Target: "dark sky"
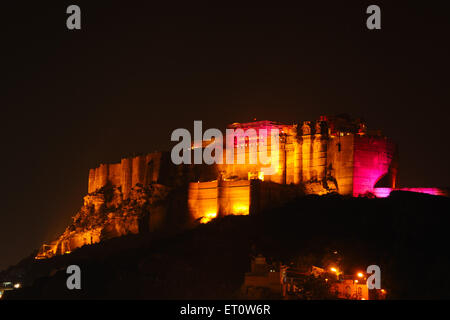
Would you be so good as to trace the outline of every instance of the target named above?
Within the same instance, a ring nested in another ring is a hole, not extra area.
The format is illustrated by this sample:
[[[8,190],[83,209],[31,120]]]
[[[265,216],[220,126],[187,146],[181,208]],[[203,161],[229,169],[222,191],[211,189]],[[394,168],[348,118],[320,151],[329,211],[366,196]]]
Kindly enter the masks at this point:
[[[0,219],[0,269],[17,262],[47,241],[59,235],[82,204],[82,198],[87,192],[88,170],[102,162],[113,162],[130,153],[170,149],[170,133],[179,126],[192,130],[193,120],[203,120],[205,127],[223,128],[227,123],[248,121],[254,118],[290,122],[316,119],[319,115],[345,113],[365,118],[370,128],[380,129],[400,145],[400,183],[404,186],[449,186],[449,76],[450,72],[449,51],[450,12],[443,1],[325,1],[298,2],[296,7],[259,6],[224,6],[228,2],[210,1],[208,6],[190,1],[182,5],[172,2],[166,7],[155,6],[156,1],[77,1],[82,11],[82,31],[66,30],[66,8],[71,1],[41,1],[6,7],[2,4],[0,24],[2,90],[1,163],[2,173]],[[369,4],[379,4],[382,11],[382,30],[372,31],[365,29],[366,9]]]

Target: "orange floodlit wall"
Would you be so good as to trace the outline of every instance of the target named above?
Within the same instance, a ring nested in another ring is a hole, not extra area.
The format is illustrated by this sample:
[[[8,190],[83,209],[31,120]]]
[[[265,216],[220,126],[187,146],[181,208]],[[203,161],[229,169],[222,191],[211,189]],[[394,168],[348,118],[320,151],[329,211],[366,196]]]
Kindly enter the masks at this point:
[[[220,185],[218,181],[206,182],[194,182],[189,184],[188,197],[188,207],[191,217],[195,220],[200,219],[200,222],[206,222],[220,215],[248,215],[250,212],[250,200],[251,184],[249,180],[243,180],[239,181],[221,181]]]
[[[191,217],[195,220],[202,219],[204,220],[200,222],[207,222],[211,219],[217,217],[218,211],[218,181],[213,181],[211,182],[194,182],[189,184],[188,195],[188,207]]]
[[[262,178],[261,174],[264,167],[269,167],[269,164],[263,164],[261,160],[265,152],[260,149],[259,142],[264,139],[260,130],[265,130],[268,136],[267,140],[267,157],[271,157],[271,163],[275,168],[275,172],[269,175],[263,177],[264,181],[271,181],[283,184],[294,182],[294,143],[296,135],[296,125],[285,125],[270,121],[259,121],[248,123],[234,123],[227,128],[237,130],[241,129],[247,133],[254,129],[255,136],[246,136],[241,140],[235,136],[234,139],[234,147],[232,151],[234,155],[234,159],[233,164],[226,163],[227,155],[230,151],[225,148],[224,153],[224,164],[218,166],[220,171],[222,171],[225,178],[249,179],[249,175]],[[272,151],[272,143],[270,135],[274,130],[278,130],[279,135],[278,148]],[[240,157],[246,160],[244,163],[237,163]],[[230,135],[227,135],[224,140],[225,142],[229,139]],[[256,159],[253,164],[251,159]]]
[[[337,192],[343,195],[352,195],[353,189],[354,147],[354,135],[350,134],[349,135],[339,136],[334,136],[330,137],[327,148],[327,175],[335,179],[337,183]]]
[[[88,245],[100,242],[101,230],[101,228],[96,228],[98,229],[93,229],[86,231],[82,233],[74,233],[69,239],[69,240],[60,244],[62,253],[63,254],[68,251],[70,251],[76,248],[82,247],[84,245]]]
[[[223,215],[227,215],[231,214],[236,215],[248,215],[250,212],[250,206],[251,180],[242,180],[240,181],[222,181],[218,189],[219,197],[219,212]]]
[[[162,153],[158,152],[154,152],[146,155],[138,156],[131,158],[123,158],[120,163],[108,164],[102,164],[98,167],[89,171],[88,193],[92,193],[108,184],[109,183],[114,186],[121,187],[124,199],[127,199],[132,187],[138,184],[145,185],[152,182],[157,182],[159,178],[161,163]]]
[[[294,198],[297,194],[298,189],[294,186],[283,185],[268,181],[263,181],[256,179],[251,180],[196,182],[190,183],[188,193],[188,206],[191,217],[195,220],[200,219],[200,222],[209,222],[212,218],[229,215],[245,215],[257,213],[267,208],[281,204],[290,199]]]

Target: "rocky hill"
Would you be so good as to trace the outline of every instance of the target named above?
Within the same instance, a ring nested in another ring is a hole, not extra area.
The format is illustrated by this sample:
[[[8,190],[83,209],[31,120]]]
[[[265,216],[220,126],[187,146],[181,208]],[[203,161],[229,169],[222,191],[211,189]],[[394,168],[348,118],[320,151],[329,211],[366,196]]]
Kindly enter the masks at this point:
[[[50,244],[43,246],[35,258],[39,259],[49,258],[59,254],[67,254],[78,248],[116,237],[156,230],[163,228],[171,210],[176,196],[176,192],[172,192],[174,188],[155,183],[144,186],[138,185],[134,186],[126,199],[122,196],[121,188],[109,184],[85,196],[83,207],[74,215],[73,220],[60,237]],[[184,223],[182,207],[179,216],[179,222]],[[174,228],[178,228],[175,223]]]
[[[5,299],[102,299],[106,298],[165,299],[222,299],[239,297],[239,291],[245,272],[250,270],[250,256],[261,253],[268,258],[287,263],[304,256],[313,257],[314,263],[320,265],[322,256],[331,249],[343,254],[343,269],[350,273],[371,264],[379,264],[382,274],[382,286],[388,290],[390,299],[436,299],[449,298],[450,277],[445,275],[450,266],[450,256],[448,252],[447,226],[450,221],[449,215],[450,199],[404,192],[395,192],[387,199],[345,198],[338,196],[312,196],[299,198],[286,205],[252,216],[229,216],[186,230],[133,234],[112,239],[77,249],[71,253],[44,260],[27,259],[17,266],[0,273],[0,280],[22,281],[24,288],[6,293]],[[66,290],[66,267],[72,264],[78,264],[82,271],[82,290]]]

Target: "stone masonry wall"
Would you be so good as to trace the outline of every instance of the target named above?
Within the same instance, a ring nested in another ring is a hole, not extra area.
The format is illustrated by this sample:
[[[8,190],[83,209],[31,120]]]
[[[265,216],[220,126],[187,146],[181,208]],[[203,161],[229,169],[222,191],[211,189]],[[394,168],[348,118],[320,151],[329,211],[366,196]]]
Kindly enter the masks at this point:
[[[121,188],[124,198],[127,199],[132,187],[138,184],[146,185],[152,182],[157,182],[160,174],[161,156],[161,152],[155,152],[146,155],[138,156],[131,158],[123,158],[120,163],[106,164],[102,164],[98,167],[89,171],[88,193],[92,193],[100,189],[109,183],[113,186]]]

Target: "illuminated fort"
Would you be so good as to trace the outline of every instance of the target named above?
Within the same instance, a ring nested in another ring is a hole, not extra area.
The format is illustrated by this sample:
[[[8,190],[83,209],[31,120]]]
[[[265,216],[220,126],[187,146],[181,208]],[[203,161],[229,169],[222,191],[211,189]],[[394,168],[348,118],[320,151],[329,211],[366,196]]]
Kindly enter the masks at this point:
[[[157,152],[121,159],[119,163],[103,164],[89,171],[88,194],[84,199],[84,205],[61,237],[50,245],[44,245],[36,258],[44,258],[69,252],[78,247],[125,234],[156,230],[173,223],[173,212],[185,212],[189,223],[207,222],[214,218],[227,215],[245,215],[257,213],[267,208],[276,206],[299,195],[336,193],[346,196],[368,196],[387,197],[391,190],[397,189],[398,158],[396,145],[378,131],[370,131],[364,122],[342,115],[331,117],[322,116],[316,121],[306,121],[294,124],[286,124],[270,121],[258,121],[247,123],[236,123],[229,125],[229,129],[254,129],[257,134],[234,142],[234,157],[245,156],[245,164],[229,164],[199,165],[189,164],[173,165],[169,152]],[[274,173],[264,174],[264,166],[258,161],[251,165],[249,160],[261,151],[251,147],[254,139],[259,139],[260,129],[279,129],[278,150],[269,150],[270,158],[279,160]],[[446,196],[445,190],[416,188],[412,189],[400,189]],[[205,148],[205,142],[198,147]]]

